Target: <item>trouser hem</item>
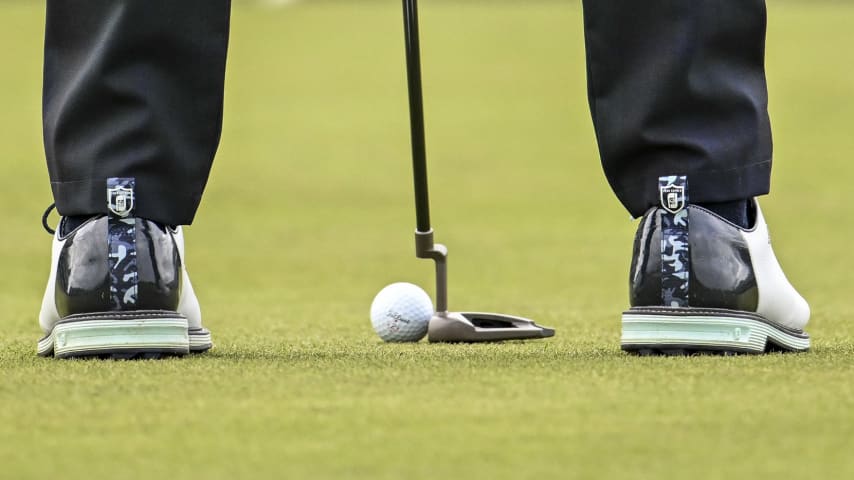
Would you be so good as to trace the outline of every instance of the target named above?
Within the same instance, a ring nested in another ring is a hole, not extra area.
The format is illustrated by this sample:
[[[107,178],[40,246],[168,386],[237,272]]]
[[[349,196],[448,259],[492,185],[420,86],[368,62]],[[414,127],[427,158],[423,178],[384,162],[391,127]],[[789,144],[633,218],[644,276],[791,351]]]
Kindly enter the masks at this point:
[[[135,196],[135,216],[170,225],[191,225],[202,196],[202,189],[188,190],[186,186],[178,186],[162,185],[163,181],[151,182],[137,177]],[[108,214],[107,206],[106,177],[82,180],[61,182],[52,182],[51,185],[58,213],[62,216]]]
[[[675,168],[671,171],[661,171],[658,175],[687,175],[690,203],[710,203],[725,202],[765,195],[770,191],[771,159],[734,168],[722,170],[709,170],[703,169],[687,172]],[[660,194],[658,188],[658,177],[646,177],[630,183],[628,186],[613,189],[618,198],[633,217],[640,217],[651,207],[660,204]]]

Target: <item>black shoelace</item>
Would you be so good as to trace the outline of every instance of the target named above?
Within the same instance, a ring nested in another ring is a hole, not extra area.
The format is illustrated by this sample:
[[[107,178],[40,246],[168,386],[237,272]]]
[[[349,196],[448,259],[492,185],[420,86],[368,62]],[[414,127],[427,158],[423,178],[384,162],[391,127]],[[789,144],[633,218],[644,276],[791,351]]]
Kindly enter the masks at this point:
[[[48,222],[48,218],[51,212],[56,209],[56,204],[52,203],[46,210],[43,215],[42,220],[42,224],[44,228],[49,234],[54,235],[57,231],[49,226]]]

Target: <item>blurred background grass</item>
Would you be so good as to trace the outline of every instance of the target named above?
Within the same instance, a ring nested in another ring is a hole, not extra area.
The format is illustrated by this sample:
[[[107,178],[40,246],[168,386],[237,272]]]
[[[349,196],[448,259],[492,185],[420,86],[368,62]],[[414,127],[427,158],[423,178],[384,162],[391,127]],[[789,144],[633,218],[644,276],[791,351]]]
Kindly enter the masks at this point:
[[[384,284],[404,279],[432,289],[432,265],[414,258],[412,201],[401,18],[397,1],[235,2],[222,145],[199,216],[187,232],[190,269],[218,347],[211,356],[171,362],[56,362],[33,358],[37,310],[48,269],[49,238],[38,223],[50,197],[40,138],[40,87],[44,5],[38,1],[0,1],[0,186],[0,461],[10,479],[62,473],[70,478],[162,475],[414,478],[442,476],[651,478],[689,471],[693,477],[850,476],[854,463],[845,449],[852,433],[852,307],[849,303],[851,258],[852,104],[854,65],[851,51],[854,8],[846,2],[773,1],[769,6],[768,73],[776,151],[772,195],[762,200],[779,256],[789,275],[813,305],[813,354],[756,358],[634,359],[619,353],[619,313],[626,305],[626,279],[634,224],[613,197],[601,173],[586,101],[581,9],[576,1],[422,1],[422,26],[429,165],[437,239],[451,246],[451,307],[500,310],[530,316],[559,330],[550,342],[488,346],[381,345],[366,319],[370,299]]]

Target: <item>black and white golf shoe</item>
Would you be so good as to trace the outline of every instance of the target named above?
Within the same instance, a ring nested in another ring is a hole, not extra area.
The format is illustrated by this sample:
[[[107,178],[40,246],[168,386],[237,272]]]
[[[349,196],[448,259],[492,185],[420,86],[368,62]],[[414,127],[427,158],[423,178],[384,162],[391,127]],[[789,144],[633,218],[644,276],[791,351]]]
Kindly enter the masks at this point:
[[[653,208],[643,216],[636,235],[630,274],[630,309],[622,314],[622,349],[632,353],[681,355],[708,352],[727,354],[778,351],[807,351],[810,346],[810,337],[803,331],[810,317],[809,305],[788,281],[773,252],[766,223],[757,202],[751,201],[754,220],[752,228],[744,229],[701,207],[688,204],[672,186],[675,193],[667,204],[667,192],[662,191],[663,208]]]
[[[202,327],[200,309],[184,263],[184,242],[181,228],[164,227],[154,222],[140,218],[115,218],[111,216],[97,216],[63,235],[63,224],[56,230],[53,242],[51,270],[43,301],[39,321],[45,335],[38,343],[37,355],[59,357],[155,358],[207,351],[212,347],[211,333]]]
[[[37,353],[42,356],[69,357],[152,358],[206,351],[212,347],[210,332],[202,327],[200,309],[185,267],[183,234],[180,228],[165,227],[152,221],[135,217],[135,178],[106,178],[106,195],[108,215],[92,217],[75,228],[64,218],[54,235],[51,270],[40,313],[40,324],[46,335],[38,342]],[[50,230],[46,221],[50,208],[42,219],[46,229]]]

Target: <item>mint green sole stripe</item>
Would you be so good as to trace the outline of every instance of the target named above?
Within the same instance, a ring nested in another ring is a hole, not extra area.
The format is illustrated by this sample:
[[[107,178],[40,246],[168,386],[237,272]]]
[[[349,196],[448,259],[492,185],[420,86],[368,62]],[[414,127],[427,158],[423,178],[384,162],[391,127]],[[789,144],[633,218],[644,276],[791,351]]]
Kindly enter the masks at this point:
[[[180,318],[169,319],[157,318],[158,319],[110,320],[98,320],[74,322],[57,325],[48,337],[39,342],[39,352],[43,353],[52,347],[54,355],[59,355],[114,350],[151,349],[185,352],[189,350],[189,342],[186,319]]]
[[[622,322],[622,345],[678,345],[702,347],[724,347],[748,350],[758,352],[764,351],[766,343],[770,340],[774,343],[790,350],[801,351],[809,349],[810,339],[793,335],[758,320],[734,317],[718,316],[675,316],[625,313]]]

